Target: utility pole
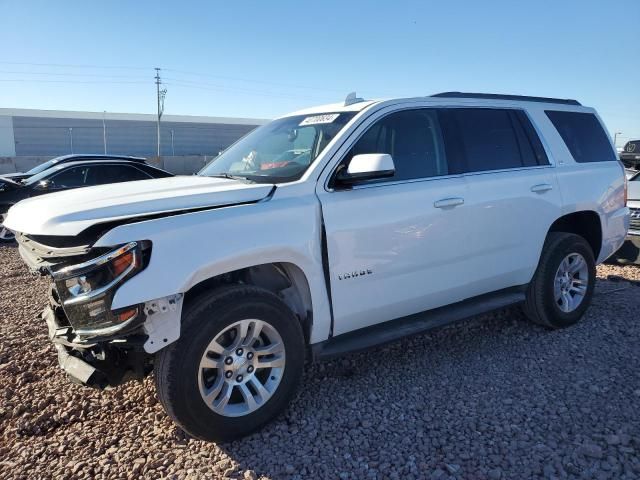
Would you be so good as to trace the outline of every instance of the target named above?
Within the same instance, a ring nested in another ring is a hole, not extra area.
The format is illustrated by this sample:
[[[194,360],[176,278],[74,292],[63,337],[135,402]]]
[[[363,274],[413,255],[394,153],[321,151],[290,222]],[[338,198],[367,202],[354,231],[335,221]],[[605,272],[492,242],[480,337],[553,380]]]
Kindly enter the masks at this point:
[[[74,152],[73,145],[73,128],[71,127],[68,128],[70,139],[70,144],[71,154],[75,153]]]
[[[615,132],[614,135],[614,147],[617,147],[617,139],[618,135],[622,135],[622,132]]]
[[[167,90],[165,89],[161,90],[160,87],[161,83],[160,72],[160,68],[156,67],[156,75],[155,77],[157,89],[157,157],[160,158],[161,148],[161,144],[160,123],[164,108],[164,100]]]
[[[171,129],[171,141],[172,155],[175,156],[174,141],[174,129]]]
[[[103,111],[102,123],[103,125],[103,136],[104,152],[105,156],[107,154],[107,150],[106,131],[106,126],[105,121],[106,111]]]

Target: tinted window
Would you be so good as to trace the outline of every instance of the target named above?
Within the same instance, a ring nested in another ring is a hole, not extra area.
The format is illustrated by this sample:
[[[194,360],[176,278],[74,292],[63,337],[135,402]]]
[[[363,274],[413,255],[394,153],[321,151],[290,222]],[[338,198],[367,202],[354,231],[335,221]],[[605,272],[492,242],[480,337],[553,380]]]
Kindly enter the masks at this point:
[[[91,171],[89,177],[89,184],[94,185],[117,183],[129,181],[148,179],[150,178],[149,176],[135,168],[124,165],[95,165],[91,167]]]
[[[541,141],[537,133],[526,114],[520,110],[513,110],[511,113],[514,124],[519,124],[525,132],[526,138],[526,142],[521,142],[521,149],[523,152],[529,148],[532,150],[537,165],[548,165],[549,161]],[[525,159],[526,153],[523,153],[523,162],[526,166],[528,164]]]
[[[547,115],[561,136],[576,162],[582,163],[586,162],[617,161],[616,155],[612,148],[608,137],[595,115],[588,113],[557,111],[546,111]]]
[[[347,163],[354,155],[370,153],[386,153],[392,156],[396,171],[394,176],[387,179],[375,181],[394,181],[423,178],[438,176],[448,174],[447,165],[437,111],[423,109],[403,111],[386,116],[370,127],[367,131],[356,143],[347,157]]]
[[[84,166],[75,167],[69,168],[51,177],[51,181],[54,188],[72,188],[86,186],[88,167]]]
[[[518,139],[508,110],[475,108],[463,109],[455,109],[447,111],[453,118],[458,130],[458,134],[466,163],[465,170],[470,172],[523,167]]]

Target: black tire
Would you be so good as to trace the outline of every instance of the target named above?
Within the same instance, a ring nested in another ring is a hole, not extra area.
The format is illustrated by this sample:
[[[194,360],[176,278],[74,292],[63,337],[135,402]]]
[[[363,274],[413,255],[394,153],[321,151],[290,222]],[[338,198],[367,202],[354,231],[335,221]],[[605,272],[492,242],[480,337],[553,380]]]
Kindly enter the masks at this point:
[[[595,264],[594,255],[590,245],[583,237],[574,234],[561,232],[550,232],[547,237],[536,272],[527,289],[526,298],[523,309],[527,317],[534,322],[549,328],[555,329],[568,327],[578,322],[590,305],[595,284]],[[564,258],[573,253],[579,253],[586,260],[588,275],[588,282],[586,292],[582,301],[572,312],[563,312],[554,298],[554,280],[559,267]]]
[[[290,309],[274,294],[261,288],[237,285],[223,288],[196,298],[185,306],[182,317],[181,334],[179,340],[160,351],[154,362],[154,375],[158,397],[168,415],[187,433],[199,439],[211,441],[229,441],[246,435],[258,429],[283,411],[295,393],[302,375],[305,355],[304,339],[300,323]],[[209,342],[228,326],[242,319],[259,319],[267,322],[277,330],[285,347],[285,365],[281,380],[272,396],[258,409],[243,416],[231,417],[218,414],[208,407],[201,396],[198,384],[199,362]]]
[[[0,244],[10,244],[15,242],[15,235],[3,227],[3,222],[6,215],[6,211],[0,210],[0,224]]]

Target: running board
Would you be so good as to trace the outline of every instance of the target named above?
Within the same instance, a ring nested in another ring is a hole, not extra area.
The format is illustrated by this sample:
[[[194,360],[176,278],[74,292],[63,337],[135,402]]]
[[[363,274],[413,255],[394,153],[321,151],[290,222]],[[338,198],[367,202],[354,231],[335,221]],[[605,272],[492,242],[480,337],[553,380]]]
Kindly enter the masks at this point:
[[[523,302],[525,298],[524,287],[517,287],[479,296],[450,305],[396,319],[342,334],[311,346],[313,360],[324,360],[348,353],[367,349],[446,325]]]

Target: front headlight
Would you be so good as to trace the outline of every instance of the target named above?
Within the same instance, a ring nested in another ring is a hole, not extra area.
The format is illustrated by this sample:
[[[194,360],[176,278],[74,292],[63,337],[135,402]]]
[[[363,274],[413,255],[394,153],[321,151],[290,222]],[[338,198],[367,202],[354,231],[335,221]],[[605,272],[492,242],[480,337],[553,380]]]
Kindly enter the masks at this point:
[[[105,335],[121,329],[141,314],[141,309],[138,305],[118,312],[111,311],[113,296],[120,285],[144,269],[150,252],[150,242],[131,242],[101,256],[83,263],[66,267],[52,273],[58,295],[63,308],[71,324],[78,335]]]

